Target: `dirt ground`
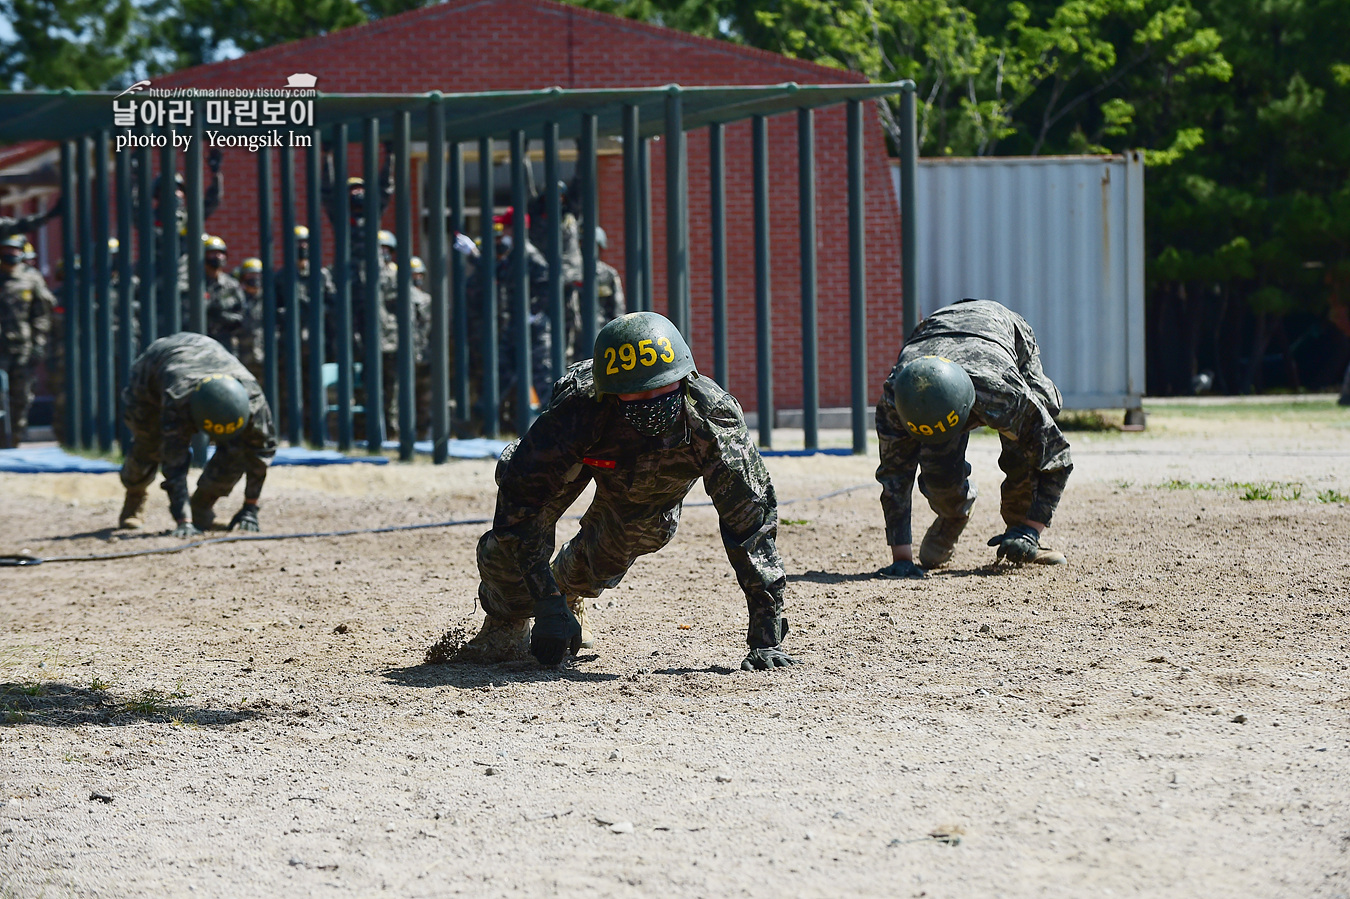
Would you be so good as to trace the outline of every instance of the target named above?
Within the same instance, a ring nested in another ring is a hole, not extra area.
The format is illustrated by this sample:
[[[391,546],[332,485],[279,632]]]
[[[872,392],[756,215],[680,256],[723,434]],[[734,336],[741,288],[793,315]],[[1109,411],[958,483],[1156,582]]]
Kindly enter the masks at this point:
[[[871,457],[769,458],[782,507],[779,545],[790,573],[788,647],[804,664],[784,671],[741,673],[746,612],[701,490],[694,490],[674,544],[639,563],[589,612],[598,646],[567,668],[425,666],[424,652],[447,629],[476,630],[474,546],[482,524],[368,535],[208,545],[173,555],[0,569],[0,896],[429,896],[1348,897],[1350,887],[1350,415],[1325,401],[1304,406],[1156,406],[1146,433],[1071,432],[1076,469],[1046,542],[1069,556],[1064,568],[995,568],[985,540],[998,531],[996,437],[975,434],[969,454],[983,495],[951,567],[920,582],[880,582],[869,575],[888,560]],[[492,462],[274,469],[263,496],[262,525],[272,535],[489,517],[493,508]],[[167,536],[112,534],[121,495],[115,475],[0,476],[0,552],[62,556],[170,546]],[[151,528],[170,526],[162,496],[153,496]],[[919,498],[916,532],[932,518]]]

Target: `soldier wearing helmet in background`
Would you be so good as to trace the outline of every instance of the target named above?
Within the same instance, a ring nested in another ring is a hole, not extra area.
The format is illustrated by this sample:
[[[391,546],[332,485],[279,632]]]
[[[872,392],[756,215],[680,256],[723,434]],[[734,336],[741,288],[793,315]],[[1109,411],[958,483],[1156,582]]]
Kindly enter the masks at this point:
[[[23,262],[26,239],[22,234],[14,234],[0,241],[0,369],[7,373],[9,384],[10,425],[12,445],[17,446],[23,437],[33,396],[33,384],[36,367],[45,357],[52,325],[52,314],[56,302],[40,273]]]
[[[287,317],[293,307],[298,308],[301,337],[301,372],[305,389],[304,398],[308,402],[309,364],[311,349],[309,330],[312,270],[309,228],[296,224],[294,231],[296,250],[296,293],[298,301],[294,304],[287,295],[284,264],[276,273],[278,330],[281,334],[285,334]],[[330,360],[335,358],[336,351],[334,304],[336,289],[329,267],[320,266],[323,293],[321,300],[324,306],[324,357]],[[287,396],[291,385],[281,378],[280,387],[282,397]],[[285,364],[285,340],[280,341],[283,367]]]
[[[1051,521],[1072,468],[1068,443],[1053,419],[1063,405],[1060,392],[1043,371],[1035,336],[1029,324],[1020,316],[994,301],[967,299],[938,310],[923,321],[906,342],[885,385],[876,410],[876,426],[880,443],[880,464],[877,471],[887,536],[894,562],[877,573],[884,578],[919,578],[950,561],[977,495],[965,457],[969,430],[985,425],[999,432],[1003,450],[998,463],[1004,474],[1001,511],[1007,530],[988,542],[997,548],[997,559],[1016,563],[1063,564],[1066,557],[1040,544],[1040,536]],[[911,497],[917,471],[919,488],[938,517],[925,534],[915,566],[912,553]]]
[[[132,440],[120,473],[127,494],[119,519],[119,528],[143,527],[148,488],[154,481],[157,468],[162,468],[171,515],[177,524],[172,536],[190,537],[215,527],[214,506],[217,500],[229,494],[241,476],[247,476],[243,505],[230,521],[229,530],[258,531],[257,504],[276,445],[272,415],[258,383],[242,364],[218,342],[202,334],[182,332],[154,341],[133,364],[130,379],[122,394],[125,422]],[[204,432],[216,445],[189,500],[187,481],[191,441],[197,432]],[[185,512],[190,504],[191,522]]]
[[[626,312],[626,301],[621,279],[616,269],[598,257],[596,263],[596,329],[597,333],[603,326]],[[583,358],[590,353],[590,347],[580,346],[584,336],[581,326],[580,299],[584,284],[581,268],[576,268],[573,273],[574,280],[569,283],[565,309],[565,320],[568,333],[567,342],[569,359]],[[608,247],[607,234],[602,227],[596,226],[595,233],[597,252],[603,252]]]
[[[782,613],[786,575],[776,547],[777,499],[767,471],[747,431],[738,402],[710,380],[698,376],[687,343],[669,320],[656,313],[639,311],[608,324],[596,338],[594,359],[575,363],[557,383],[551,403],[523,437],[504,453],[497,469],[499,490],[493,527],[478,543],[479,597],[487,616],[482,628],[451,660],[482,663],[517,657],[527,648],[542,665],[550,666],[593,642],[586,621],[585,600],[619,584],[635,560],[664,547],[675,535],[684,498],[701,477],[719,516],[724,546],[749,605],[748,654],[741,667],[766,669],[795,663],[780,647],[789,629]],[[593,480],[596,492],[577,533],[552,559],[556,521]]]
[[[235,275],[243,296],[244,319],[241,326],[238,345],[238,357],[256,378],[262,378],[264,343],[264,317],[262,287],[262,263],[259,258],[250,257],[243,260]]]
[[[225,241],[217,235],[202,234],[204,257],[204,288],[206,311],[206,333],[242,359],[240,342],[244,342],[246,309],[245,297],[239,282],[227,272],[228,250]],[[184,283],[182,287],[182,321],[186,324],[190,319],[189,297]]]
[[[431,414],[431,358],[430,354],[431,318],[431,298],[425,289],[426,266],[419,256],[410,256],[411,278],[410,290],[413,318],[413,330],[415,361],[415,413],[418,436],[429,432]]]

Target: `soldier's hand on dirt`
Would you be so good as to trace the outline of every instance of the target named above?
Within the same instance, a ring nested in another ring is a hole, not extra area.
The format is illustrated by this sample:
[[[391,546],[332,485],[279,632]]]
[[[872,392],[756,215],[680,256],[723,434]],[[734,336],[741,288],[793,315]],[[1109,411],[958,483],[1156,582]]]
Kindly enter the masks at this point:
[[[180,521],[175,529],[170,532],[169,536],[182,539],[191,538],[201,536],[203,532],[191,523],[187,521]]]
[[[883,579],[921,579],[927,576],[925,570],[911,560],[900,559],[894,561],[889,565],[876,572],[875,577]]]
[[[257,514],[257,505],[246,502],[242,508],[231,519],[228,529],[232,531],[237,528],[242,532],[257,533],[260,529]]]
[[[778,647],[753,648],[741,663],[741,669],[746,671],[757,670],[766,670],[798,664],[798,660],[790,656]]]
[[[581,625],[568,607],[563,595],[556,595],[536,603],[534,624],[531,632],[530,651],[540,664],[549,667],[558,665],[569,651],[574,655],[580,650],[582,639]]]
[[[995,536],[988,541],[988,545],[998,547],[997,559],[1001,560],[1006,558],[1011,562],[1023,564],[1032,562],[1036,559],[1039,547],[1039,532],[1028,524],[1010,526],[1004,534]]]

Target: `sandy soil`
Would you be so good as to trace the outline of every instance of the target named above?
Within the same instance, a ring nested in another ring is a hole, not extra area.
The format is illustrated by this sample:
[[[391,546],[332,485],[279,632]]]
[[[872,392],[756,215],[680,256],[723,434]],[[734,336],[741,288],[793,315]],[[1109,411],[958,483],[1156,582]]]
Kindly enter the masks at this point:
[[[1047,541],[1071,559],[1059,569],[995,569],[985,541],[997,524],[997,440],[977,434],[970,455],[984,495],[950,569],[913,584],[870,579],[887,558],[871,457],[771,458],[782,509],[781,549],[791,575],[789,647],[805,664],[779,672],[741,673],[745,609],[717,537],[715,517],[696,490],[674,544],[642,562],[590,612],[598,647],[568,668],[425,666],[423,653],[448,628],[476,629],[474,525],[347,537],[208,545],[177,554],[0,571],[0,896],[969,896],[1350,896],[1350,505],[1318,500],[1350,493],[1350,415],[1194,416],[1174,409],[1141,434],[1072,433],[1077,469]],[[274,470],[264,495],[263,526],[272,534],[483,518],[492,512],[491,463]],[[112,535],[120,494],[115,476],[1,476],[0,554],[26,549],[45,557],[172,546],[168,537]],[[161,497],[153,496],[152,527],[169,527]]]

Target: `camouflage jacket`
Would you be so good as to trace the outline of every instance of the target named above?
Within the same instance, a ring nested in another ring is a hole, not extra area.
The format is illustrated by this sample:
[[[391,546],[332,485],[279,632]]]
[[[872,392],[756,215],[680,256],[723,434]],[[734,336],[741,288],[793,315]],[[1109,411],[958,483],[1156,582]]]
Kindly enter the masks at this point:
[[[646,521],[679,506],[700,476],[717,512],[725,550],[747,599],[749,611],[748,643],[753,647],[774,646],[782,641],[781,616],[786,575],[776,546],[777,522],[776,494],[762,460],[747,431],[738,402],[709,379],[693,376],[686,382],[686,431],[671,438],[648,438],[639,434],[621,417],[616,397],[596,398],[590,359],[572,365],[558,382],[548,408],[529,429],[502,473],[493,529],[501,547],[513,557],[535,601],[560,592],[550,568],[555,523],[540,513],[542,505],[592,479],[596,489],[594,502],[607,504],[626,522]]]
[[[7,274],[0,270],[0,354],[24,362],[41,359],[45,354],[52,323],[52,314],[56,302],[39,271],[20,262]]]
[[[249,392],[251,419],[246,429],[231,438],[231,447],[243,450],[247,458],[245,499],[258,499],[277,445],[275,430],[261,387],[245,367],[217,341],[194,332],[182,332],[155,340],[135,362],[121,398],[129,420],[145,420],[158,414],[161,441],[160,460],[173,516],[181,520],[188,496],[187,481],[191,442],[198,430],[190,414],[190,393],[203,378],[217,373],[236,377]]]
[[[905,344],[886,383],[876,411],[876,425],[880,443],[880,463],[876,475],[883,488],[882,503],[889,546],[911,544],[911,500],[921,445],[907,430],[895,406],[894,384],[900,369],[924,355],[938,355],[960,364],[972,378],[976,397],[966,430],[988,425],[1024,455],[1031,479],[1031,505],[1026,518],[1049,525],[1072,468],[1068,442],[1053,419],[1062,406],[1061,393],[1043,371],[1034,332],[1024,318],[994,301],[968,299],[938,310],[921,322]]]

